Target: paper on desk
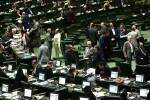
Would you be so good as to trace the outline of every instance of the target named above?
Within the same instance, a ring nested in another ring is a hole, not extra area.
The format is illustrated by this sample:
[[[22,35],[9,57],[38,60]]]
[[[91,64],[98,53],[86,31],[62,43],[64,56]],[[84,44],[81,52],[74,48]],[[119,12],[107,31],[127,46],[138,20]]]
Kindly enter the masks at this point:
[[[35,56],[34,52],[33,54],[32,52],[31,56]]]
[[[9,97],[13,96],[12,95],[11,93],[3,93],[2,96]]]
[[[96,97],[100,97],[105,96],[105,93],[107,92],[93,92],[93,93]]]

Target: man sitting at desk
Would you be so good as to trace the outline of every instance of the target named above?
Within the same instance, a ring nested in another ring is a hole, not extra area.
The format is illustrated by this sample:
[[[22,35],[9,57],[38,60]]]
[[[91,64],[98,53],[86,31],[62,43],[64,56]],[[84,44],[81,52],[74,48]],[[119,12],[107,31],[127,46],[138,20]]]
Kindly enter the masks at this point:
[[[75,64],[76,63],[74,55],[73,46],[72,45],[68,45],[67,48],[67,50],[65,54],[65,65],[67,66],[68,65]]]
[[[111,70],[105,62],[101,62],[100,62],[98,67],[97,65],[96,71],[96,75],[100,75],[100,76],[102,79],[105,78],[109,77],[111,73]]]
[[[37,77],[42,70],[41,66],[42,65],[38,64],[37,60],[33,60],[32,63],[32,65],[34,69],[32,73],[33,78],[34,77]]]
[[[47,64],[47,66],[44,71],[45,73],[45,78],[46,80],[52,78],[53,76],[53,70],[52,72],[53,62],[51,61],[50,60]]]
[[[69,71],[69,73],[66,79],[67,83],[75,83],[76,70],[75,68],[70,68]]]

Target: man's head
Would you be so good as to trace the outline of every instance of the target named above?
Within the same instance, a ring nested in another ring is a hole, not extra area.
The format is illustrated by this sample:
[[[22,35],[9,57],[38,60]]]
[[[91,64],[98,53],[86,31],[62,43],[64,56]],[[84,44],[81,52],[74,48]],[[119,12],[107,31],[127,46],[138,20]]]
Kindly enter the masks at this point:
[[[132,37],[130,36],[128,36],[127,39],[130,43],[132,41]]]
[[[113,23],[108,24],[111,26],[109,27],[113,27]]]
[[[7,31],[5,33],[7,37],[9,35],[9,31]]]
[[[35,68],[37,66],[38,62],[37,60],[33,60],[32,63],[33,68]]]
[[[99,68],[103,69],[105,66],[105,62],[100,62],[99,64]]]
[[[92,45],[91,46],[91,41],[87,41],[87,45],[90,49]]]
[[[70,74],[75,75],[76,75],[76,69],[74,68],[70,68],[69,71]]]
[[[143,42],[139,42],[139,47],[142,48],[143,46]]]
[[[103,22],[101,22],[101,26],[102,28],[105,27],[105,23]]]
[[[59,28],[56,28],[55,33],[56,34],[60,32]]]
[[[24,12],[22,12],[22,16],[25,16],[27,14]]]
[[[73,50],[73,46],[72,45],[68,45],[67,48],[68,52],[69,51]]]
[[[50,60],[47,64],[48,67],[52,67],[53,66],[53,62],[51,61]]]
[[[136,26],[134,25],[132,25],[131,29],[134,30],[136,30]]]
[[[49,28],[48,27],[47,32],[51,33],[51,28]]]

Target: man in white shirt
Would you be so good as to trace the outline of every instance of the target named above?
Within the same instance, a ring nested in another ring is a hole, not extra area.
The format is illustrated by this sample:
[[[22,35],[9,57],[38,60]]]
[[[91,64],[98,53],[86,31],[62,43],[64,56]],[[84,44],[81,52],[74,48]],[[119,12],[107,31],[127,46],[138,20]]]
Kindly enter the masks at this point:
[[[125,57],[127,62],[131,64],[132,58],[132,56],[134,52],[135,48],[132,42],[132,38],[133,37],[129,36],[128,35],[127,40],[124,44],[123,47],[124,58]]]

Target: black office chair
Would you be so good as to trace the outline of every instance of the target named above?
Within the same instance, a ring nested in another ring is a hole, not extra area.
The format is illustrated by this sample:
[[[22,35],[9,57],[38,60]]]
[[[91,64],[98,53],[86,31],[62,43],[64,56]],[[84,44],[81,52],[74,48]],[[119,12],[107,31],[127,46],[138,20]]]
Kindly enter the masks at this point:
[[[118,96],[105,96],[100,99],[101,100],[120,100],[120,97]]]
[[[7,62],[3,62],[4,67],[5,66],[12,65],[12,70],[15,70],[17,68],[17,64],[16,61],[5,61]]]
[[[59,100],[67,100],[68,98],[68,88],[64,87],[65,88],[57,89],[55,92],[59,94]]]
[[[131,66],[131,64],[124,62],[120,62],[118,68],[119,76],[128,77],[133,77]]]
[[[72,93],[72,100],[79,100],[79,98],[84,96],[85,95],[84,92],[80,91],[73,90]]]
[[[136,74],[140,74],[144,75],[145,79],[145,80],[149,80],[149,71],[150,67],[149,69],[148,65],[142,65],[136,64],[136,68],[135,72]]]
[[[19,66],[20,67],[23,69],[26,69],[27,71],[28,76],[30,73],[30,69],[29,65],[24,63],[20,63]]]

